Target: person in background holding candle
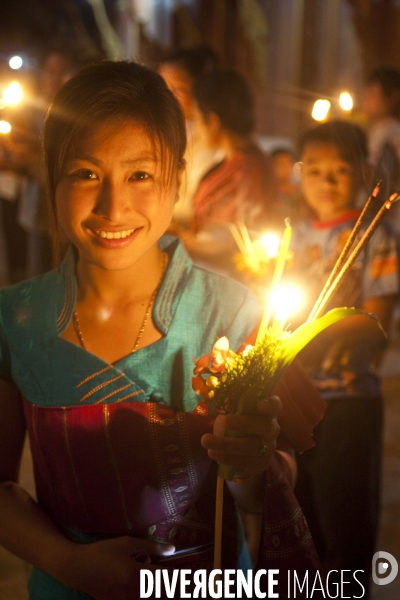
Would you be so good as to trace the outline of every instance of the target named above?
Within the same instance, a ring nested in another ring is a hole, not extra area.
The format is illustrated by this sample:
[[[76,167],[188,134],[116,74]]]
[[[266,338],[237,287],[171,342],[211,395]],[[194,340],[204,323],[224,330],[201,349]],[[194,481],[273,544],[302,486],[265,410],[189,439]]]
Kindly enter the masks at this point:
[[[379,381],[370,364],[384,344],[384,336],[376,324],[368,317],[358,316],[346,319],[322,332],[305,350],[301,358],[315,384],[328,405],[324,419],[315,432],[316,447],[299,457],[299,476],[295,492],[305,513],[326,571],[348,569],[352,571],[363,570],[357,576],[367,590],[370,576],[378,522],[382,421],[382,400]],[[357,195],[364,183],[364,173],[367,157],[366,137],[359,128],[347,122],[331,121],[308,131],[301,141],[301,184],[304,200],[313,213],[313,218],[294,227],[292,248],[294,256],[292,273],[305,287],[309,296],[309,310],[317,298],[337,259],[360,212],[355,206]],[[378,317],[384,329],[388,329],[399,290],[398,255],[395,236],[388,223],[381,223],[327,308],[338,306],[358,307]],[[346,587],[346,597],[359,596],[359,587],[353,584]]]
[[[260,150],[252,138],[255,122],[253,94],[246,80],[239,74],[230,70],[220,69],[204,75],[197,81],[193,89],[196,105],[194,112],[197,131],[204,144],[212,148],[222,150],[225,157],[223,161],[213,167],[202,179],[194,197],[194,212],[189,232],[182,238],[186,248],[194,260],[204,264],[209,268],[218,268],[228,273],[232,271],[232,253],[237,250],[229,228],[229,223],[243,222],[249,229],[258,231],[274,223],[274,209],[276,182],[270,158]]]
[[[92,597],[98,600],[132,600],[139,597],[139,570],[164,560],[166,568],[212,568],[216,468],[219,461],[235,467],[237,479],[228,483],[223,568],[250,568],[250,554],[256,569],[278,567],[312,573],[319,566],[307,527],[291,489],[296,472],[289,441],[278,438],[279,398],[257,402],[257,415],[218,415],[212,423],[191,387],[192,357],[206,354],[220,335],[228,335],[233,348],[240,346],[259,321],[258,304],[248,289],[230,280],[194,267],[178,239],[163,236],[170,220],[184,167],[185,123],[178,102],[157,73],[134,63],[105,61],[85,67],[59,90],[46,119],[44,140],[51,212],[58,252],[65,256],[56,270],[0,292],[0,543],[35,567],[29,582],[30,600],[66,600]],[[19,463],[26,427],[29,434],[35,469],[37,503],[17,484]],[[312,424],[321,416],[321,404],[303,376],[285,416],[302,393],[313,408]],[[224,436],[226,429],[245,434],[238,439]],[[309,429],[301,433],[305,448],[311,441]],[[297,433],[301,432],[296,409],[292,418]]]
[[[181,186],[180,197],[174,208],[173,216],[170,231],[176,233],[187,230],[193,215],[193,197],[202,178],[211,168],[222,161],[225,153],[219,148],[212,148],[204,144],[198,133],[194,117],[195,109],[195,100],[193,94],[193,88],[197,80],[203,75],[211,72],[218,67],[219,58],[211,47],[204,45],[196,45],[179,49],[162,60],[159,66],[158,71],[178,100],[185,116],[187,139],[187,146],[185,154],[186,167]]]

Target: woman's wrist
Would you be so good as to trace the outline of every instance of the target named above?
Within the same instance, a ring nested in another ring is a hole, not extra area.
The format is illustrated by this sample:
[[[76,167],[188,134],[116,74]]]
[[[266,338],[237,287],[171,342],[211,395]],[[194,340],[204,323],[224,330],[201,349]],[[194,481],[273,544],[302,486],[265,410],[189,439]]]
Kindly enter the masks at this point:
[[[263,512],[265,489],[265,471],[252,475],[235,478],[227,483],[231,493],[238,507],[244,511],[253,514],[259,514]]]
[[[288,450],[279,449],[277,452],[279,456],[279,459],[284,470],[287,474],[292,489],[294,488],[297,478],[297,463],[294,451],[287,449]]]

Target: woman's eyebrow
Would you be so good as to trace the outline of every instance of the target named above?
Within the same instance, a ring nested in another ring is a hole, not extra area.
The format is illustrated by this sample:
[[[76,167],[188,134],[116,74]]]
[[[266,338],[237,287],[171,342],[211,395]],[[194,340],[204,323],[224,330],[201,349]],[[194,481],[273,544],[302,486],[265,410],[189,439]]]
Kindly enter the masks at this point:
[[[152,163],[153,165],[156,161],[155,157],[149,154],[150,155],[145,155],[135,158],[124,160],[119,163],[123,166],[135,166],[143,164],[147,164]],[[101,166],[102,162],[95,157],[90,155],[77,155],[71,159],[77,162],[81,161],[85,162],[89,162],[97,166]]]
[[[133,166],[138,164],[155,163],[156,159],[151,155],[145,155],[140,157],[132,159],[128,159],[120,162],[122,163],[119,163],[124,166]]]

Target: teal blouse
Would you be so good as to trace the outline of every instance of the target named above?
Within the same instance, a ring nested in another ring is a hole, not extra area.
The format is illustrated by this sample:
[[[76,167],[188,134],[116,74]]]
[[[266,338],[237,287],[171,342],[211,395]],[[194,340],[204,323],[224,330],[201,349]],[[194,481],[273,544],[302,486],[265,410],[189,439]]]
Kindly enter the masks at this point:
[[[75,255],[71,249],[60,267],[44,275],[0,291],[0,378],[14,382],[26,400],[40,407],[131,401],[139,402],[152,401],[160,402],[182,411],[193,411],[199,400],[192,390],[190,378],[193,370],[193,358],[209,352],[217,339],[224,335],[228,336],[232,348],[236,349],[254,327],[259,317],[259,306],[251,292],[236,282],[195,267],[177,238],[166,236],[159,241],[162,249],[170,255],[170,262],[153,307],[153,315],[156,325],[164,335],[160,340],[125,357],[111,365],[77,345],[59,337],[70,323],[76,299]]]
[[[151,401],[166,404],[179,411],[192,412],[200,400],[192,390],[190,378],[193,370],[193,358],[209,352],[217,339],[226,334],[233,349],[238,348],[259,320],[259,306],[251,292],[238,283],[194,266],[180,242],[176,238],[165,237],[160,240],[160,247],[170,255],[170,261],[153,307],[153,317],[163,336],[160,340],[125,357],[113,364],[109,364],[79,346],[60,337],[72,318],[76,297],[75,256],[71,249],[59,268],[39,277],[0,291],[0,378],[14,382],[26,400],[39,407],[64,407],[84,404]],[[46,573],[34,568],[29,584],[30,600],[79,600],[89,596],[65,588]],[[95,537],[66,529],[65,533],[74,540],[83,542],[94,541]]]

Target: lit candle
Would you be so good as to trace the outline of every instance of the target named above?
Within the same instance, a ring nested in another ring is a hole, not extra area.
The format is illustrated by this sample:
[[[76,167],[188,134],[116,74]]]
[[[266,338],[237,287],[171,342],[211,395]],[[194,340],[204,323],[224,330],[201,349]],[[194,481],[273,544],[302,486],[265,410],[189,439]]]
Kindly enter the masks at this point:
[[[270,322],[273,303],[273,299],[275,298],[288,254],[290,242],[291,240],[292,230],[289,219],[285,219],[285,228],[276,262],[274,274],[272,279],[270,295],[269,296],[269,300],[266,306],[258,333],[256,343],[263,339],[264,337]]]

